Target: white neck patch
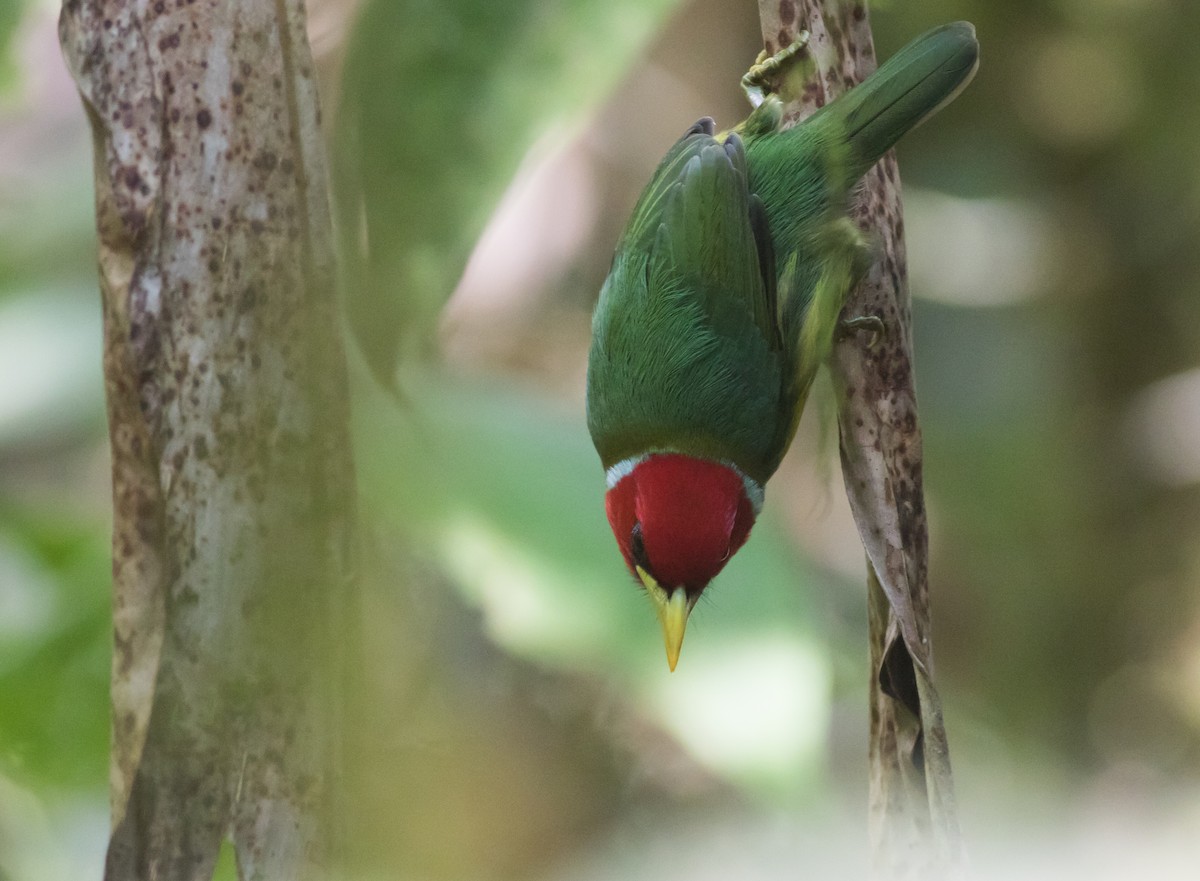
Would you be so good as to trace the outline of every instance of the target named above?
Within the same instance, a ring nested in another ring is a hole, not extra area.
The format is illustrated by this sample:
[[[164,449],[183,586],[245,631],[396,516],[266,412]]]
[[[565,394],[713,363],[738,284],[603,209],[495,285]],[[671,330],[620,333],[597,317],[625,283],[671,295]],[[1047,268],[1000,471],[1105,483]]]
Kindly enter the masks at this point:
[[[728,460],[712,460],[733,470],[742,480],[744,491],[756,518],[761,512],[765,498],[764,488],[755,480],[745,473],[734,463]],[[611,466],[606,472],[606,485],[608,490],[612,490],[639,465],[655,453],[670,453],[675,451],[665,450],[656,450],[625,459]]]
[[[606,483],[608,491],[613,489],[623,478],[627,476],[640,464],[648,458],[650,454],[647,453],[625,459],[610,467],[606,472]]]

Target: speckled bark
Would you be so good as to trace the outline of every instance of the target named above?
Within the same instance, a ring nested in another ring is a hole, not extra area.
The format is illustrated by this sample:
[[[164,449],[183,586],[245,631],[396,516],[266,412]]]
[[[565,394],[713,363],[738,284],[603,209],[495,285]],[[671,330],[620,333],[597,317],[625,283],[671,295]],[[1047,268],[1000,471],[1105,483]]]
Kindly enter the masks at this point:
[[[962,853],[945,730],[939,697],[932,681],[933,666],[927,574],[927,527],[922,484],[922,450],[912,369],[910,304],[907,283],[899,177],[894,153],[888,153],[866,176],[855,205],[855,219],[877,245],[877,256],[865,281],[850,295],[842,317],[879,316],[887,334],[873,350],[869,333],[852,334],[834,346],[831,368],[838,399],[841,458],[846,489],[867,555],[871,669],[870,828],[876,874],[888,878],[943,878],[960,874]],[[815,74],[803,92],[788,104],[788,118],[802,118],[872,72],[876,66],[866,0],[759,0],[764,40],[768,53],[788,46],[799,32],[808,29]]]
[[[114,496],[114,615],[112,795],[113,828],[106,865],[107,879],[208,879],[224,835],[234,840],[242,878],[325,877],[330,844],[325,812],[337,753],[342,646],[351,638],[353,499],[344,361],[333,294],[333,262],[316,90],[300,0],[66,0],[60,22],[60,40],[92,125],[95,148],[96,199]]]

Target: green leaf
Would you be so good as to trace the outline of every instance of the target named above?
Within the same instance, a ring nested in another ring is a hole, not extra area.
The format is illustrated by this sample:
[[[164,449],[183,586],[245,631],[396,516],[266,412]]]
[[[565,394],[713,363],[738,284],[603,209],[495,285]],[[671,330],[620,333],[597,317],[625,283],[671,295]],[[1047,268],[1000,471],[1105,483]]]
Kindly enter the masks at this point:
[[[575,127],[609,92],[673,4],[673,0],[585,0],[548,4],[532,0],[436,2],[428,0],[375,0],[364,5],[348,45],[333,153],[336,215],[342,238],[343,271],[352,324],[374,373],[389,383],[399,347],[427,351],[433,346],[433,322],[461,274],[473,246],[523,154],[547,131]]]

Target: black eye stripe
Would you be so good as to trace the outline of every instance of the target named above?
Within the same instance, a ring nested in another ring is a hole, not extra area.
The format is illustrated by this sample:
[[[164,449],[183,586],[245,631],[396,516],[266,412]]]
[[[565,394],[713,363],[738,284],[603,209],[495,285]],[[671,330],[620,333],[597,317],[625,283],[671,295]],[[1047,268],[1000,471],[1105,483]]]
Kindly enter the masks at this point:
[[[649,571],[649,562],[645,551],[642,526],[640,522],[636,522],[631,532],[630,545],[631,555],[635,564],[648,571]]]

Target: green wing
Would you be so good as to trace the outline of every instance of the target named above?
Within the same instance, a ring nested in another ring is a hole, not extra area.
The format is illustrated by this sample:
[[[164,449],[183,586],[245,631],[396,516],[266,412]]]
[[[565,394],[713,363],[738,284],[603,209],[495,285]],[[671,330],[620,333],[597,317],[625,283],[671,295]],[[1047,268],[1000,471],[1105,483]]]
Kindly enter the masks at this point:
[[[694,125],[668,153],[638,203],[620,244],[595,313],[588,379],[588,425],[605,466],[652,449],[668,449],[733,461],[762,482],[774,471],[782,454],[780,422],[791,422],[782,380],[789,375],[776,312],[774,263],[763,206],[749,190],[743,145],[736,134],[719,143],[707,118]]]

